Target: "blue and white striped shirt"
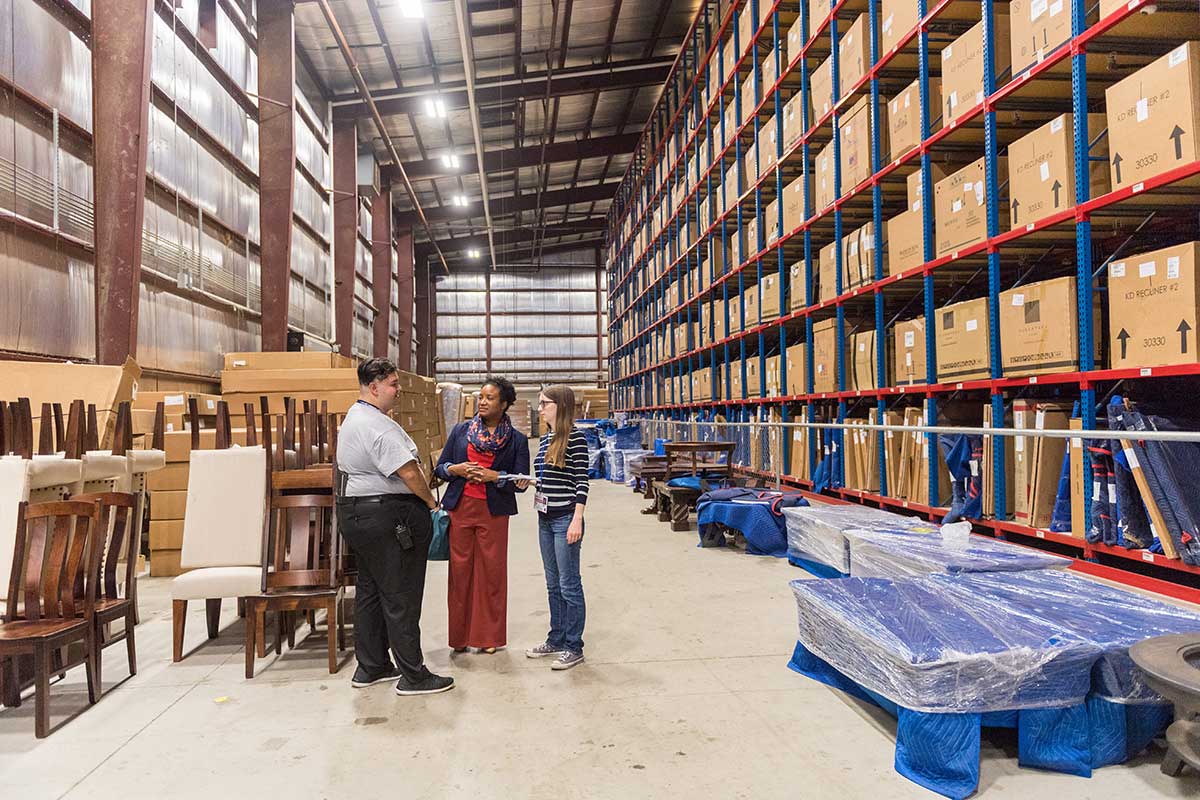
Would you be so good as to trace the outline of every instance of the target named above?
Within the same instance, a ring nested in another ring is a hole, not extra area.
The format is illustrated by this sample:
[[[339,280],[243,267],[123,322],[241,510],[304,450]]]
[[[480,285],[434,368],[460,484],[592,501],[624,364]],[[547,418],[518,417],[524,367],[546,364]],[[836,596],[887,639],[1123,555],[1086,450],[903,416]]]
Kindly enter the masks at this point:
[[[534,464],[534,474],[538,476],[537,490],[547,498],[547,514],[554,516],[573,512],[576,504],[586,504],[589,490],[588,467],[588,448],[586,439],[581,431],[573,428],[568,437],[568,444],[564,468],[546,464],[546,453],[553,434],[548,432],[541,438]]]

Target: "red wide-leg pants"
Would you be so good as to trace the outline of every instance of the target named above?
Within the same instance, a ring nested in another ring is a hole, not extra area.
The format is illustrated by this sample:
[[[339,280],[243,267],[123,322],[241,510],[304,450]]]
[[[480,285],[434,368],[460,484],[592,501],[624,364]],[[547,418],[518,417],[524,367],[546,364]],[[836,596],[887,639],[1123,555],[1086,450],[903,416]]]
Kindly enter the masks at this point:
[[[494,516],[489,512],[486,500],[464,496],[450,515],[450,551],[448,589],[449,645],[453,648],[475,647],[479,648],[504,647],[507,639],[507,554],[509,517]]]

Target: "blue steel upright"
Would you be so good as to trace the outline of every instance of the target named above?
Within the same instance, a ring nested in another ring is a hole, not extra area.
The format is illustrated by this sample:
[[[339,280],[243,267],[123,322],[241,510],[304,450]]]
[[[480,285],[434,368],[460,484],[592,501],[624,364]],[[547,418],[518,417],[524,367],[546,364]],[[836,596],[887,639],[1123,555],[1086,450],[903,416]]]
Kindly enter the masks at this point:
[[[987,237],[991,239],[999,234],[999,163],[997,126],[994,108],[990,107],[990,99],[996,90],[995,57],[996,40],[995,29],[994,0],[983,0],[984,103],[989,103],[984,112]],[[1000,253],[993,247],[989,246],[987,255],[988,277],[989,350],[992,379],[1000,379],[1003,375],[999,325],[999,295],[1001,290],[1000,269]],[[1005,446],[993,446],[993,484],[995,488],[995,510],[998,517],[1004,516],[1006,510],[1004,457]],[[1003,396],[998,390],[991,393],[992,420],[994,425],[1002,426],[1004,419]]]

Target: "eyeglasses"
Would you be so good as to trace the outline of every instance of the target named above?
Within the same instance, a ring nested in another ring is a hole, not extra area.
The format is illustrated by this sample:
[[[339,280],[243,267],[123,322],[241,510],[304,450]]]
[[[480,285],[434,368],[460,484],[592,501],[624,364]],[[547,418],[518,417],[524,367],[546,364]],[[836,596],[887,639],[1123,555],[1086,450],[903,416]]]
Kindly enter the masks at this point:
[[[538,400],[538,407],[541,408],[548,406],[555,405],[555,401],[549,400]]]

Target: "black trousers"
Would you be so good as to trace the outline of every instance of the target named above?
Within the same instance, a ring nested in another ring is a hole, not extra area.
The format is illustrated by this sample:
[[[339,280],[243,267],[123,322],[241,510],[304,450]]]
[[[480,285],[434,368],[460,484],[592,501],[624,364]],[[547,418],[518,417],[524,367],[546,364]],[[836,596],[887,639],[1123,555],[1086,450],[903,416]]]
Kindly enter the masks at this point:
[[[356,657],[359,665],[370,674],[378,674],[391,668],[390,650],[401,673],[411,681],[422,680],[429,672],[424,666],[420,637],[420,620],[429,546],[433,535],[430,511],[420,499],[409,495],[392,495],[379,502],[365,502],[346,497],[338,503],[339,527],[344,540],[355,557],[357,568],[354,632]],[[404,549],[394,533],[399,521],[404,521],[412,532],[413,548]]]

